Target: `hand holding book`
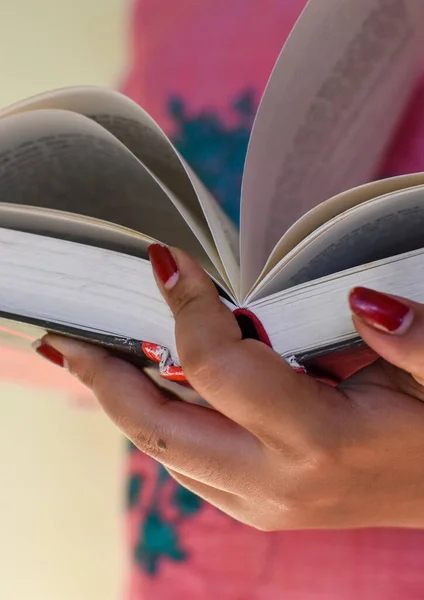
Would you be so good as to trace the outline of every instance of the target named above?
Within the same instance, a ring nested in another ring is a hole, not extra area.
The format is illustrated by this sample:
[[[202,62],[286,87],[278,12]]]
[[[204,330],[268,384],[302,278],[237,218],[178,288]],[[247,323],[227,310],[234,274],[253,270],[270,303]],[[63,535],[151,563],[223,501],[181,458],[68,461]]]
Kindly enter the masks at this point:
[[[201,268],[183,252],[173,250],[173,257],[164,248],[159,252],[150,253],[160,289],[175,317],[177,343],[182,365],[191,384],[215,410],[172,400],[139,371],[125,361],[110,356],[104,349],[53,335],[43,338],[41,353],[55,352],[56,362],[65,365],[94,392],[103,408],[137,447],[163,464],[180,483],[239,520],[265,530],[313,528],[347,528],[385,526],[419,527],[424,525],[424,482],[422,465],[424,416],[424,342],[424,305],[361,288],[351,291],[350,303],[356,329],[367,344],[382,356],[381,360],[334,388],[294,371],[278,354],[264,344],[252,339],[243,340],[236,318],[220,300],[214,286]]]
[[[64,334],[112,348],[132,360],[142,362],[141,342],[149,341],[167,349],[171,366],[179,366],[172,315],[156,287],[147,258],[147,247],[155,242],[181,248],[195,259],[219,288],[219,294],[239,319],[251,314],[275,351],[294,367],[314,372],[317,360],[321,371],[334,373],[333,363],[363,365],[355,355],[359,340],[345,301],[349,288],[362,286],[388,293],[404,293],[416,302],[424,302],[424,172],[371,182],[414,89],[421,69],[422,38],[420,25],[424,16],[423,0],[310,0],[278,57],[257,112],[249,142],[240,195],[239,232],[154,119],[131,100],[109,90],[83,87],[52,91],[0,110],[0,343],[24,348],[44,331]],[[344,369],[342,378],[354,372]]]

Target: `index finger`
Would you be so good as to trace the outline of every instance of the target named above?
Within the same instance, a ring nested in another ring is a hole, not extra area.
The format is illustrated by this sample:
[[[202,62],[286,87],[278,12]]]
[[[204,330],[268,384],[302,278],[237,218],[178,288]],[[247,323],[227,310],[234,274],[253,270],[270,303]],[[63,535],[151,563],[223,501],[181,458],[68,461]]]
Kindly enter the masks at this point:
[[[234,493],[243,493],[251,478],[248,473],[264,470],[260,442],[247,431],[218,412],[208,408],[179,401],[162,392],[152,381],[132,365],[110,355],[103,349],[67,338],[49,334],[43,339],[44,343],[54,348],[66,358],[69,370],[91,389],[107,414],[134,444],[142,451],[171,469],[218,489]]]

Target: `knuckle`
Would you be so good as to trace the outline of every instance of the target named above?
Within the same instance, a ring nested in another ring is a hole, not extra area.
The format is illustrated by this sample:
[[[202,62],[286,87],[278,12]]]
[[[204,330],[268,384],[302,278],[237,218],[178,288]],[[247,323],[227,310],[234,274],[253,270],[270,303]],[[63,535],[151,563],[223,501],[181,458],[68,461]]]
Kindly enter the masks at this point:
[[[193,377],[199,378],[203,379],[208,376],[211,370],[216,370],[217,363],[220,362],[216,355],[216,348],[209,348],[211,347],[203,348],[197,348],[190,349],[190,352],[185,352],[182,358],[182,364],[185,372]]]
[[[178,346],[182,367],[189,380],[194,383],[200,382],[203,388],[214,389],[231,374],[235,362],[238,358],[234,353],[238,350],[231,340],[219,339],[215,337],[211,343],[207,344],[204,340],[200,340],[199,344],[192,343],[194,338],[190,339],[189,343]]]
[[[82,358],[77,358],[72,360],[69,365],[69,371],[75,376],[87,387],[92,390],[95,394],[99,392],[99,388],[101,389],[102,376],[108,368],[108,363],[112,358],[109,354],[105,353],[94,361],[87,361]]]
[[[291,458],[278,465],[277,469],[273,468],[272,475],[267,477],[268,487],[261,489],[262,497],[267,498],[265,503],[266,509],[254,526],[261,530],[268,531],[275,529],[275,518],[280,529],[298,529],[313,528],[333,523],[351,507],[354,494],[352,487],[352,470],[347,463],[343,455],[339,458],[336,452],[320,449],[315,451],[308,456],[304,455]],[[276,516],[269,521],[268,516]]]
[[[74,359],[68,360],[68,365],[70,373],[83,383],[88,388],[92,389],[93,381],[95,377],[94,371],[95,371],[93,363],[88,364],[84,361],[78,358]]]
[[[337,450],[335,450],[320,446],[316,446],[312,450],[308,458],[306,469],[309,477],[318,478],[322,477],[327,473],[331,472],[336,469],[341,460],[341,456]]]
[[[332,452],[326,451],[322,449],[305,458],[299,459],[291,465],[291,476],[287,478],[287,471],[281,473],[274,479],[281,484],[274,487],[270,492],[271,501],[283,509],[285,513],[292,519],[303,518],[307,515],[318,510],[323,510],[337,504],[343,492],[344,471],[337,456]],[[337,494],[332,493],[337,489]]]
[[[175,319],[179,318],[183,311],[192,308],[195,303],[202,298],[202,294],[197,291],[191,285],[185,284],[177,287],[173,292],[172,297],[172,309]]]
[[[231,362],[227,350],[222,347],[217,347],[213,348],[204,348],[198,352],[192,352],[188,355],[182,356],[182,365],[185,373],[188,379],[196,388],[197,385],[203,394],[212,393],[217,393],[224,389],[228,366]]]
[[[156,425],[151,427],[140,428],[133,434],[132,439],[136,446],[143,452],[154,459],[158,459],[166,453],[167,449],[167,442],[165,437],[162,433],[159,426]]]

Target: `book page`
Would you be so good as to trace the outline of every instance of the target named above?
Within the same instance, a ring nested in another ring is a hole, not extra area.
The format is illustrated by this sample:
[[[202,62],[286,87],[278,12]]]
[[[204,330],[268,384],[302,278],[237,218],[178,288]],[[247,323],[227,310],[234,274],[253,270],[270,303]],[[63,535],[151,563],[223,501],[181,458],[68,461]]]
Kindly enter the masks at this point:
[[[365,266],[352,269],[318,280],[289,289],[249,305],[249,309],[257,316],[267,332],[274,350],[285,357],[333,346],[343,341],[357,338],[358,335],[354,327],[348,301],[349,290],[357,286],[366,286],[385,293],[404,296],[417,302],[424,302],[424,289],[422,283],[424,276],[424,248],[394,257],[374,262]]]
[[[220,263],[210,233],[192,220],[193,231],[178,211],[178,202],[168,195],[151,174],[130,151],[108,132],[97,124],[79,114],[58,110],[37,110],[0,119],[0,196],[3,203],[22,204],[71,212],[108,221],[143,233],[149,237],[167,244],[180,246],[189,252],[209,271],[216,277],[217,271],[212,265]]]
[[[0,119],[4,116],[39,109],[60,109],[79,113],[92,119],[111,133],[137,157],[178,200],[180,212],[189,223],[194,219],[204,231],[210,230],[213,240],[232,286],[236,291],[239,286],[239,242],[237,229],[225,214],[214,197],[207,190],[177,151],[165,134],[153,119],[138,105],[121,94],[107,89],[92,87],[77,87],[53,91],[24,101],[0,111]]]
[[[86,246],[68,241],[0,228],[0,246],[2,257],[0,264],[0,316],[11,314],[47,323],[51,322],[72,328],[85,330],[99,336],[135,339],[163,344],[176,355],[173,317],[156,284],[149,261],[91,246]]]
[[[158,240],[122,226],[95,218],[53,209],[23,205],[10,204],[1,202],[0,207],[0,226],[3,228],[72,241],[78,243],[115,251],[148,259],[148,246]]]
[[[84,215],[40,207],[0,203],[0,227],[74,242],[142,258],[148,260],[148,248],[150,244],[160,241],[150,237],[140,232],[109,222]],[[235,301],[234,296],[217,270],[211,265],[207,264],[205,268],[213,280]]]
[[[267,261],[258,281],[259,282],[292,250],[313,232],[338,215],[369,200],[397,191],[424,184],[424,173],[413,173],[374,181],[346,191],[323,202],[306,213],[286,232],[275,247]]]
[[[391,193],[376,199],[370,200],[341,214],[311,234],[279,263],[262,282],[253,297],[264,297],[277,292],[356,267],[419,249],[424,247],[424,184],[416,187]]]
[[[262,100],[254,126],[248,151],[243,182],[241,213],[241,247],[242,293],[246,294],[257,278],[275,245],[287,229],[308,210],[334,195],[368,181],[372,176],[414,85],[418,67],[418,39],[423,40],[424,2],[419,0],[310,0],[280,55]]]

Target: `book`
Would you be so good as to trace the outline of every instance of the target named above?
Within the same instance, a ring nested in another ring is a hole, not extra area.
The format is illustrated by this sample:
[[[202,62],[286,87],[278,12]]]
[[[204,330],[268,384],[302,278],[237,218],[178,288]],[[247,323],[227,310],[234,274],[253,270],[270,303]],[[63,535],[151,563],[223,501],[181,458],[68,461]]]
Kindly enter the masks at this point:
[[[219,288],[222,300],[235,314],[245,337],[255,337],[270,345],[295,368],[320,375],[338,372],[345,376],[374,358],[357,338],[346,301],[349,289],[360,284],[423,302],[424,244],[424,172],[370,182],[415,87],[421,64],[421,32],[424,4],[419,0],[310,0],[278,57],[258,109],[250,139],[242,183],[239,232],[154,120],[140,107],[121,94],[103,88],[79,87],[53,91],[20,102],[0,111],[0,334],[2,343],[21,347],[48,330],[106,346],[142,367],[150,365],[141,348],[144,340],[166,347],[168,360],[178,365],[173,318],[157,288],[147,256],[147,246],[156,241],[184,249],[199,262]]]

